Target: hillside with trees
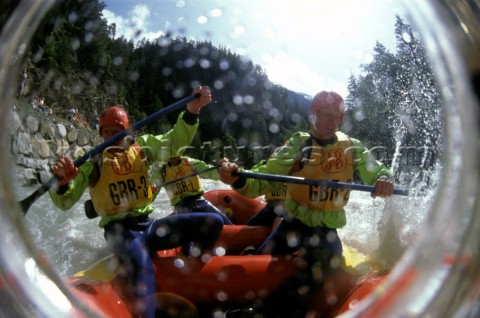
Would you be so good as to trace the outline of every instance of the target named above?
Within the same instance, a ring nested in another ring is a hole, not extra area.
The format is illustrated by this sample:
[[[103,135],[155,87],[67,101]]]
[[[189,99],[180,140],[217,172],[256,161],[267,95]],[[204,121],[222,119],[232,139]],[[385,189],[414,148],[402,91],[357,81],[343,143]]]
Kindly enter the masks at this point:
[[[105,5],[99,1],[64,0],[59,2],[44,20],[31,43],[24,64],[30,73],[28,97],[43,96],[56,115],[65,117],[66,110],[72,106],[80,111],[88,123],[94,125],[103,107],[119,104],[127,109],[133,121],[137,121],[190,94],[193,87],[208,85],[213,89],[214,102],[202,112],[200,129],[189,155],[208,161],[227,156],[248,166],[271,152],[271,148],[282,144],[294,130],[308,130],[307,115],[309,97],[271,82],[263,69],[244,56],[240,56],[223,47],[215,47],[208,41],[196,42],[181,38],[175,38],[167,34],[153,41],[142,40],[138,44],[116,35],[116,25],[108,25],[102,14]],[[429,169],[441,153],[442,133],[440,125],[441,105],[437,86],[429,63],[419,38],[409,25],[397,18],[396,28],[397,50],[392,54],[380,43],[376,43],[373,62],[362,66],[362,75],[351,77],[346,98],[348,113],[342,129],[371,147],[377,147],[376,155],[382,160],[398,168],[405,159]],[[173,113],[145,128],[143,132],[158,133],[165,132],[176,120],[178,113]]]
[[[270,82],[263,69],[248,59],[221,47],[215,47],[209,42],[195,42],[166,35],[154,41],[143,40],[135,45],[123,37],[117,38],[115,34],[115,25],[108,25],[102,15],[104,5],[97,1],[66,0],[59,3],[44,20],[32,41],[25,65],[31,75],[29,96],[43,96],[55,113],[61,116],[71,105],[85,116],[87,122],[93,124],[104,107],[117,104],[124,105],[133,121],[137,121],[191,93],[192,88],[201,85],[208,85],[213,89],[214,101],[201,115],[201,125],[194,147],[198,151],[191,154],[201,158],[213,157],[203,152],[208,148],[218,151],[219,146],[248,149],[279,144],[293,131],[307,128],[305,112],[309,103],[305,96]],[[165,132],[176,120],[178,111],[145,128],[151,133]],[[252,158],[253,152],[247,155]]]
[[[411,26],[405,23],[401,18],[397,17],[395,28],[395,33],[397,44],[395,53],[391,53],[382,44],[377,43],[374,49],[375,54],[371,63],[362,66],[362,74],[357,77],[351,76],[349,83],[349,94],[346,100],[348,111],[343,127],[351,135],[359,138],[375,153],[377,158],[390,164],[394,171],[402,170],[408,172],[417,173],[416,178],[421,178],[429,171],[435,169],[441,158],[443,146],[442,103],[440,96],[440,91],[420,37]]]

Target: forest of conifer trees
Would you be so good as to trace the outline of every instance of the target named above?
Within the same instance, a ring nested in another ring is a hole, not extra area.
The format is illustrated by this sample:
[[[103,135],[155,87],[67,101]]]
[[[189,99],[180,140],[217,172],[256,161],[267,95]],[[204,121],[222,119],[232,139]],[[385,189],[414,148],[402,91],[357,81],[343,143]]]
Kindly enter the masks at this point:
[[[43,21],[32,41],[23,65],[30,72],[28,97],[43,96],[58,116],[62,116],[68,107],[78,108],[90,124],[95,123],[99,113],[105,106],[120,104],[127,109],[133,121],[137,121],[189,94],[193,88],[201,84],[212,87],[214,102],[201,113],[199,132],[196,137],[191,155],[207,161],[226,155],[235,160],[242,150],[242,163],[248,166],[263,156],[267,156],[273,147],[281,145],[293,131],[308,130],[307,113],[310,97],[270,82],[265,71],[246,57],[233,53],[224,47],[215,47],[209,41],[199,42],[189,41],[185,38],[174,38],[167,34],[154,41],[144,40],[137,43],[116,35],[116,25],[108,25],[102,14],[105,5],[99,1],[66,0],[59,2]],[[430,168],[441,153],[442,128],[431,123],[440,121],[441,109],[437,85],[420,39],[411,27],[397,16],[396,28],[397,52],[390,52],[380,43],[376,43],[374,58],[371,63],[362,66],[362,74],[351,77],[348,86],[349,94],[345,98],[348,111],[342,130],[371,147],[379,159],[390,164],[412,164],[426,168]],[[166,131],[176,120],[178,111],[147,127],[148,132],[159,133]],[[402,156],[399,162],[395,163],[395,156]]]

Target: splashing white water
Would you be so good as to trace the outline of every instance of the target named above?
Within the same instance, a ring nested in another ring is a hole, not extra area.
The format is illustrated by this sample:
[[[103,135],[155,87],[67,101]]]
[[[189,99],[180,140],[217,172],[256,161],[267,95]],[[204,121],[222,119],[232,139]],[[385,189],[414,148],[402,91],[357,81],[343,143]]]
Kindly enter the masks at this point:
[[[430,189],[428,195],[416,196],[413,189],[410,197],[397,196],[385,200],[380,198],[372,199],[369,193],[353,191],[347,209],[347,226],[339,230],[339,234],[344,244],[354,248],[385,268],[392,268],[415,237],[416,233],[424,219],[431,201],[434,197],[435,191]],[[67,277],[86,268],[96,261],[111,253],[103,237],[103,231],[98,226],[98,219],[88,219],[85,215],[83,205],[84,201],[88,199],[88,192],[81,199],[70,211],[63,212],[54,206],[47,193],[32,205],[25,219],[33,240],[38,248],[48,259],[53,267],[61,277]],[[172,210],[167,195],[162,191],[154,203],[155,210],[151,217],[162,218]],[[229,187],[219,181],[203,180],[202,183],[206,191],[216,189],[229,189]],[[21,188],[23,193],[30,193],[37,188],[36,187]]]
[[[67,277],[86,268],[99,259],[111,254],[103,236],[103,230],[98,227],[98,219],[89,219],[85,216],[84,203],[89,197],[86,191],[80,201],[69,211],[63,212],[52,204],[49,195],[45,194],[32,205],[25,219],[33,240],[40,251],[44,254],[61,277]],[[155,209],[151,216],[155,218],[161,218],[171,212],[170,203],[163,189],[154,203]],[[226,185],[219,181],[201,180],[206,191],[214,189],[228,189]],[[28,194],[36,190],[38,186],[23,188],[17,186],[18,192]]]

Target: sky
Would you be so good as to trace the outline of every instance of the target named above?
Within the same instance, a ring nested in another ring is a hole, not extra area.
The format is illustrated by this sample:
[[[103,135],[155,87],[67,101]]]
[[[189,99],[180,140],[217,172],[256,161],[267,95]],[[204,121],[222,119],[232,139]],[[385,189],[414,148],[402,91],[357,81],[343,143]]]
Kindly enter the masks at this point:
[[[361,70],[359,65],[371,62],[373,49],[377,40],[391,51],[395,52],[395,37],[394,32],[395,16],[400,10],[394,6],[394,0],[145,0],[103,0],[106,6],[103,13],[108,22],[116,24],[116,37],[123,36],[136,42],[144,38],[153,40],[168,32],[174,36],[183,36],[190,40],[202,41],[209,40],[213,45],[225,47],[238,54],[244,55],[263,68],[272,82],[298,92],[313,95],[322,90],[334,90],[346,97],[349,75],[359,76]]]

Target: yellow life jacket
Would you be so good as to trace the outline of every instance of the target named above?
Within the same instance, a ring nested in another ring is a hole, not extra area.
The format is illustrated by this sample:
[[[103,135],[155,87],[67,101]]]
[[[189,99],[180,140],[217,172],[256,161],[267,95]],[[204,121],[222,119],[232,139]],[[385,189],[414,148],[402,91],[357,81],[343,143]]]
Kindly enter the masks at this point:
[[[142,157],[141,151],[136,143],[123,151],[116,153],[111,153],[105,150],[101,156],[101,172],[97,179],[90,187],[90,195],[94,206],[97,213],[101,216],[111,215],[137,208],[143,208],[152,202],[152,192],[149,180],[148,171],[148,167],[145,161]]]
[[[286,199],[287,195],[287,191],[288,187],[287,184],[283,183],[282,184],[278,186],[275,190],[273,190],[265,195],[265,199],[268,201],[282,201]]]
[[[165,190],[173,205],[179,203],[183,199],[195,195],[204,193],[199,176],[197,175],[181,180],[165,186]],[[162,177],[165,183],[193,173],[195,172],[192,166],[187,158],[182,157],[177,161],[173,162],[170,160],[161,170]]]
[[[308,148],[309,156],[303,160],[292,170],[291,175],[310,179],[343,182],[350,183],[353,176],[353,154],[348,136],[340,132],[336,132],[337,140],[335,144],[324,147],[320,146],[311,138],[312,145]],[[349,199],[349,190],[335,188],[310,185],[292,184],[288,184],[288,197],[302,204],[306,205],[311,209],[322,211],[339,211],[346,205]]]

